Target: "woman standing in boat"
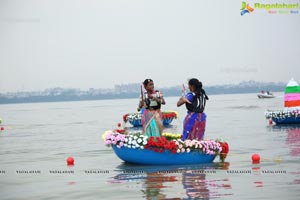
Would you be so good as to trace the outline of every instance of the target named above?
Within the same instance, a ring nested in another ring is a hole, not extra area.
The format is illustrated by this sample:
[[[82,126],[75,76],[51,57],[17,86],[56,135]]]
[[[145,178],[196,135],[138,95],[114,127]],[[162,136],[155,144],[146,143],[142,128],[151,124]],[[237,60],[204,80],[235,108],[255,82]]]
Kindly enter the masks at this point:
[[[205,105],[208,98],[205,92],[202,87],[202,84],[198,79],[194,78],[190,79],[188,84],[190,92],[180,98],[177,104],[178,107],[184,104],[186,105],[187,111],[187,115],[184,120],[184,126],[183,131],[182,140],[191,139],[202,140],[204,135],[206,123],[206,115],[204,112]]]
[[[163,130],[162,115],[160,109],[162,104],[165,104],[165,101],[161,92],[157,90],[154,90],[154,85],[153,80],[149,79],[146,79],[143,83],[144,87],[146,91],[144,92],[141,91],[141,95],[139,103],[138,110],[139,112],[143,107],[142,114],[142,119],[143,133],[148,136],[160,136]]]

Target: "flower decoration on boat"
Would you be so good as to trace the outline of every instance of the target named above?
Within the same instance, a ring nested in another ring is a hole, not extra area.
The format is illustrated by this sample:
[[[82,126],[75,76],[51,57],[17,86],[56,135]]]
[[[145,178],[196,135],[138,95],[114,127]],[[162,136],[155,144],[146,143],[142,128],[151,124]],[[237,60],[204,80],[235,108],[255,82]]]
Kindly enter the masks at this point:
[[[177,153],[182,153],[186,152],[188,153],[192,151],[200,151],[206,154],[208,154],[212,155],[221,153],[222,149],[221,145],[217,142],[213,140],[199,140],[201,141],[195,140],[187,140],[183,141],[180,139],[175,140],[175,142],[177,146]]]
[[[173,118],[177,119],[178,113],[179,112],[173,111],[169,112],[162,112],[162,119],[168,119]]]
[[[123,121],[125,122],[137,120],[141,120],[142,114],[140,113],[130,113],[123,115]]]
[[[180,139],[182,135],[180,134],[168,133],[164,132],[163,134],[162,132],[162,136],[166,137],[166,139],[171,140],[176,139]]]
[[[218,144],[219,143],[222,149],[220,153],[220,158],[221,162],[225,162],[224,161],[226,158],[229,151],[229,146],[227,142],[220,142],[219,140]]]
[[[123,121],[126,123],[128,120],[128,115],[130,114],[126,113],[128,114],[123,115]]]
[[[161,153],[167,150],[171,151],[172,154],[176,153],[177,146],[174,141],[170,141],[166,139],[167,138],[163,136],[161,137],[151,137],[153,136],[149,137],[147,145],[145,145],[145,149],[152,150],[156,152],[160,152]]]
[[[116,132],[120,133],[124,133],[127,131],[125,129],[120,126],[122,126],[120,122],[117,124],[117,129],[115,129]]]
[[[103,141],[106,141],[106,135],[110,134],[114,131],[110,130],[105,131],[102,135],[102,137],[101,137]]]
[[[300,117],[300,109],[296,109],[292,110],[287,110],[273,111],[269,111],[265,112],[265,116],[267,119],[274,118],[280,119],[289,118],[291,117],[294,118]]]
[[[107,132],[105,136],[105,144],[108,145],[115,145],[119,148],[123,146],[125,141],[125,135],[114,131],[110,131],[112,132]]]
[[[123,147],[140,149],[144,149],[144,145],[148,144],[147,143],[148,137],[141,134],[140,133],[127,135],[126,134],[122,134],[115,131],[108,131],[103,134],[105,135],[104,138],[105,144],[109,146],[111,145],[115,145],[119,148]]]
[[[125,139],[124,147],[131,148],[144,149],[144,147],[148,142],[148,136],[147,136],[140,134],[131,135],[133,134],[129,135],[127,135],[127,137]]]

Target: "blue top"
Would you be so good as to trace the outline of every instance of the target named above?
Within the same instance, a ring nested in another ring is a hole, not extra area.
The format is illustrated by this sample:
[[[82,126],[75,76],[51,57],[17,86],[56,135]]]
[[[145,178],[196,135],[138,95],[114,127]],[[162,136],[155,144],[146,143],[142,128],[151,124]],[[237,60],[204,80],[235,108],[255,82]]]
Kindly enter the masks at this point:
[[[195,93],[191,92],[190,92],[185,95],[185,98],[190,101],[190,103],[187,103],[185,104],[189,114],[189,112],[203,113],[202,112],[204,111],[205,105],[206,100],[204,94],[202,93],[198,98]]]
[[[191,103],[193,101],[194,93],[190,92],[188,92],[185,96],[185,98],[189,100]]]

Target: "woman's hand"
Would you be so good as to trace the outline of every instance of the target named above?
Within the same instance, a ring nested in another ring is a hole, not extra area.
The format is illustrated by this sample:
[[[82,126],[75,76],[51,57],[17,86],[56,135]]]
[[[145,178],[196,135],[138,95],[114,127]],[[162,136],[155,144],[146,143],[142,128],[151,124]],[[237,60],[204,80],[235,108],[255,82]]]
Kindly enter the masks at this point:
[[[158,101],[156,102],[161,103],[161,99],[157,98],[158,97],[153,97],[153,100]]]
[[[139,104],[137,110],[138,111],[142,110],[141,109],[144,105],[144,101],[141,99],[140,98]]]
[[[161,104],[165,104],[164,98],[163,97],[157,98],[159,97],[154,97],[153,95],[149,95],[148,98],[157,102]]]

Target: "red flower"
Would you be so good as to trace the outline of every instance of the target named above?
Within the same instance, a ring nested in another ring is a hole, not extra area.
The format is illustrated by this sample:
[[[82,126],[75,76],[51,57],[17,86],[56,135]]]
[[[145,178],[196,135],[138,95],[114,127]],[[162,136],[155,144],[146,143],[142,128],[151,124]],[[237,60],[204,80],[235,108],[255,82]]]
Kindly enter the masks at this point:
[[[219,142],[220,146],[221,144],[222,150],[220,154],[221,161],[224,162],[225,158],[226,158],[229,151],[229,146],[227,142]]]
[[[158,143],[161,143],[162,142],[162,138],[158,137],[156,139]]]
[[[123,115],[123,121],[126,122],[127,122],[128,118],[128,114],[124,114],[126,115]]]
[[[176,118],[176,113],[174,112],[169,112],[167,113],[163,113],[162,115],[162,119]]]
[[[124,129],[123,129],[116,129],[118,130],[114,130],[119,133],[121,134],[126,132],[125,131]]]
[[[163,136],[161,137],[150,137],[148,140],[148,141],[147,145],[144,146],[146,150],[147,149],[152,150],[152,149],[156,152],[158,152],[163,153],[165,149],[166,150],[170,150],[172,153],[176,153],[177,147],[174,141],[168,141],[165,136],[164,138]]]
[[[228,154],[229,150],[229,146],[227,142],[224,142],[223,145],[224,150],[222,150],[223,153]]]

